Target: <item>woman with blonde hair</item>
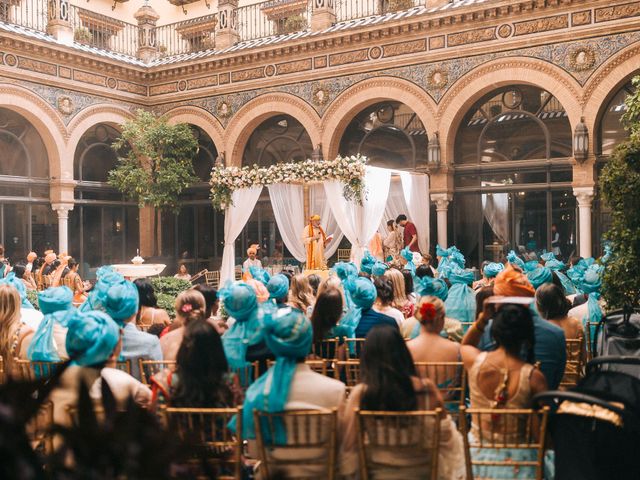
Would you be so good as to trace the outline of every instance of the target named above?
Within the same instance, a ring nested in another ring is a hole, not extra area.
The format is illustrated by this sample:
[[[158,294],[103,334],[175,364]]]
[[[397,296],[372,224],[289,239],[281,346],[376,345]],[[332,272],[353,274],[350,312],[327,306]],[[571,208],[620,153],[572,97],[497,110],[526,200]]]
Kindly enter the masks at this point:
[[[294,276],[291,280],[288,302],[288,305],[299,310],[309,317],[314,304],[314,299],[312,291],[307,278],[304,274],[299,274]]]
[[[160,339],[160,343],[164,360],[176,360],[177,353],[181,345],[184,334],[185,326],[192,321],[205,320],[206,303],[203,294],[196,290],[190,289],[179,294],[175,303],[176,318],[173,323],[171,331],[165,335]]]
[[[6,284],[0,284],[0,354],[4,360],[5,370],[11,374],[15,374],[14,362],[14,358],[26,359],[28,343],[24,341],[27,336],[34,332],[21,321],[21,305],[22,301],[18,291],[13,286]]]
[[[415,310],[415,306],[408,297],[405,287],[405,280],[404,276],[400,270],[393,268],[388,269],[384,275],[391,280],[394,298],[392,304],[393,307],[401,311],[405,319],[412,317]]]

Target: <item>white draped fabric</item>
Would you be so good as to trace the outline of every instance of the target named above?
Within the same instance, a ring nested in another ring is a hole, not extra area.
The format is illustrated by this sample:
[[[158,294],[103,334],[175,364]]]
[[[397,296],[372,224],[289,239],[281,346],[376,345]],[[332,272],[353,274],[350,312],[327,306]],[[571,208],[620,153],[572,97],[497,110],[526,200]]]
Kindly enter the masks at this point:
[[[224,233],[224,246],[220,276],[220,282],[223,286],[227,280],[233,281],[235,277],[235,241],[248,221],[253,211],[262,191],[262,187],[255,187],[248,189],[242,189],[234,191],[232,195],[232,205],[225,208]]]
[[[386,225],[389,220],[393,220],[394,222],[398,215],[403,213],[407,213],[408,209],[404,198],[403,189],[400,179],[396,177],[397,178],[391,178],[390,187],[387,202],[382,220],[379,225],[378,230],[383,240],[389,233]]]
[[[482,200],[483,214],[500,243],[505,243],[508,237],[508,217],[509,195],[506,193],[494,193],[490,194],[482,194]],[[482,186],[498,186],[502,184],[492,182],[482,182]]]
[[[410,221],[414,223],[416,227],[418,239],[418,245],[421,252],[426,254],[429,250],[429,236],[430,232],[429,215],[430,211],[429,190],[429,177],[426,175],[416,175],[409,172],[401,172],[400,175],[404,197],[407,208],[407,215]]]
[[[359,266],[366,246],[376,231],[383,217],[389,192],[391,174],[389,170],[373,167],[367,167],[364,180],[366,194],[361,205],[345,199],[343,195],[343,184],[333,181],[324,183],[326,197],[331,199],[330,206],[340,228],[352,245],[351,252],[351,260]]]
[[[268,186],[269,193],[276,223],[283,241],[288,250],[299,262],[306,262],[306,250],[301,238],[305,224],[304,211],[304,189],[302,185],[292,184],[275,184]]]
[[[339,227],[335,217],[332,213],[330,203],[326,201],[326,196],[323,184],[312,184],[309,189],[310,215],[317,214],[321,216],[321,225],[326,234],[334,236],[333,240],[328,244],[325,250],[325,258],[328,259],[334,255],[338,248],[344,234]]]

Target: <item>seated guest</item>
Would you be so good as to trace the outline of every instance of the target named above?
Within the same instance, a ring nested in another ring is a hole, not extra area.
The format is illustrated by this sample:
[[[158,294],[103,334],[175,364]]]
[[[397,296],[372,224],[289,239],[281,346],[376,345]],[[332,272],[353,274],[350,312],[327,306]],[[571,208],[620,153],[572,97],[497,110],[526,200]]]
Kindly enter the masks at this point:
[[[405,284],[405,291],[407,298],[414,306],[417,302],[417,297],[414,290],[415,290],[413,275],[410,271],[405,269],[406,270],[402,270],[402,274],[404,278]]]
[[[201,293],[205,300],[205,319],[215,328],[219,335],[221,335],[229,328],[226,321],[218,315],[219,303],[217,289],[211,286],[204,284],[199,284],[192,288]]]
[[[288,301],[288,305],[301,311],[306,315],[310,315],[314,303],[314,299],[312,291],[307,278],[304,274],[298,274],[291,279]]]
[[[185,264],[180,264],[178,269],[178,273],[175,274],[174,277],[175,278],[187,281],[190,281],[191,277],[189,273]]]
[[[176,318],[173,323],[179,326],[165,335],[160,339],[160,344],[162,352],[162,358],[165,360],[175,361],[179,349],[184,335],[184,328],[191,320],[200,320],[204,319],[205,305],[205,299],[201,293],[192,289],[180,293],[176,299],[175,304]]]
[[[148,327],[157,323],[165,325],[169,325],[171,320],[168,314],[165,310],[158,307],[157,300],[153,286],[147,279],[141,278],[133,282],[138,289],[139,301],[139,310],[136,319],[136,325],[143,327]]]
[[[209,322],[193,321],[186,326],[183,340],[177,354],[175,370],[166,369],[152,377],[151,381],[154,409],[164,404],[173,407],[196,408],[219,408],[234,407],[242,403],[241,392],[235,381],[237,377],[230,373],[220,336]]]
[[[131,282],[125,281],[108,289],[105,306],[106,311],[117,324],[123,325],[121,355],[123,359],[131,361],[131,372],[134,377],[140,379],[138,359],[159,361],[163,359],[160,340],[155,336],[139,330],[136,326],[136,319],[138,311],[138,288]]]
[[[433,278],[434,278],[434,274],[432,269],[430,266],[426,265],[419,265],[416,269],[416,277],[420,279],[426,276]]]
[[[372,308],[377,297],[377,292],[376,288],[370,280],[365,278],[360,277],[355,280],[348,283],[349,295],[354,305],[347,313],[340,323],[352,332],[351,337],[355,335],[356,338],[365,338],[370,329],[374,326],[380,324],[386,324],[398,328],[397,322],[390,316],[377,312]]]
[[[376,312],[389,316],[395,320],[399,328],[401,327],[405,317],[402,312],[392,306],[394,299],[394,295],[393,284],[389,278],[383,276],[375,279],[374,283],[377,293],[377,297],[373,307]]]
[[[13,266],[12,271],[15,274],[16,278],[22,281],[27,291],[28,290],[37,290],[37,286],[30,276],[26,272],[26,267],[24,263],[18,263]]]
[[[492,285],[495,278],[504,268],[503,263],[499,263],[484,261],[481,268],[482,275],[481,279],[473,283],[473,289],[476,290],[480,289],[480,288]]]
[[[494,283],[494,295],[499,296],[518,296],[532,298],[529,309],[533,319],[535,340],[534,357],[536,361],[540,362],[540,369],[543,374],[550,389],[557,388],[564,374],[566,359],[566,352],[564,332],[561,328],[540,318],[533,305],[535,292],[525,274],[509,266],[498,275]],[[492,328],[491,320],[493,313],[492,305],[485,301],[483,311],[466,334],[463,343],[475,345],[482,351],[490,351],[496,349],[496,344],[491,332]]]
[[[463,361],[468,374],[471,408],[527,409],[532,407],[531,400],[534,395],[547,390],[547,383],[543,374],[534,367],[534,349],[536,342],[533,319],[528,308],[522,305],[504,304],[498,310],[494,317],[491,332],[496,344],[496,349],[490,352],[483,352],[474,346],[468,333],[465,337],[461,351]],[[480,425],[472,424],[471,435],[477,438],[481,431],[490,443],[493,435],[498,434],[501,442],[504,434],[509,438],[505,441],[514,443],[526,441],[527,426],[520,421],[507,426],[491,423],[487,417],[487,424]],[[513,459],[536,461],[537,452],[520,449],[483,449],[479,451],[472,449],[471,454],[475,459],[484,461]],[[481,466],[473,473],[480,478],[532,478],[536,475],[533,467],[523,467]],[[527,352],[526,362],[521,357],[523,351]]]
[[[0,285],[5,284],[9,285],[16,289],[19,295],[21,301],[20,316],[20,321],[29,327],[31,330],[35,331],[42,321],[43,315],[40,311],[36,310],[27,298],[27,290],[22,281],[17,278],[13,272],[9,272],[6,277],[0,280]]]
[[[307,277],[309,285],[311,289],[312,293],[313,296],[316,297],[318,293],[318,289],[320,285],[321,281],[321,277],[316,274],[312,274]]]
[[[275,301],[277,308],[286,308],[289,294],[289,278],[283,274],[277,274],[270,278],[266,286],[269,293],[269,298],[274,301]]]
[[[406,282],[404,276],[400,270],[393,268],[386,271],[385,276],[390,279],[393,287],[393,294],[394,298],[391,306],[400,311],[403,315],[404,319],[409,318],[414,315],[415,304],[409,299],[405,288]]]
[[[12,285],[6,284],[0,284],[0,354],[4,360],[4,365],[5,371],[12,375],[16,375],[19,373],[14,366],[14,358],[27,359],[28,341],[24,341],[33,333],[33,330],[21,321],[21,301],[19,293]]]
[[[340,344],[344,343],[344,338],[349,336],[348,329],[338,323],[342,316],[343,312],[343,300],[342,293],[336,288],[324,289],[318,296],[311,317],[311,321],[313,328],[313,343],[315,346],[316,355],[327,358],[335,358],[335,351],[325,351],[322,347],[322,340],[338,338]]]
[[[41,311],[44,315],[43,319],[35,333],[27,339],[29,343],[27,354],[28,359],[32,361],[57,362],[69,359],[66,349],[67,324],[68,312],[73,309],[73,292],[66,286],[60,287],[51,287],[38,294],[38,303]]]
[[[341,474],[348,475],[355,473],[358,464],[357,455],[358,450],[355,427],[356,418],[355,409],[368,410],[402,412],[420,410],[432,410],[443,407],[443,401],[435,384],[426,378],[422,379],[417,375],[411,355],[397,329],[386,326],[378,326],[371,329],[367,336],[361,359],[361,383],[350,392],[342,424],[344,434],[341,450]],[[446,417],[441,423],[438,465],[438,478],[447,479],[464,479],[464,454],[462,438],[450,418]],[[416,463],[414,475],[402,477],[394,477],[392,472],[388,472],[380,478],[427,478],[423,460],[415,455],[399,456],[392,451],[378,453],[385,460],[406,468]]]
[[[90,396],[95,400],[100,399],[102,395],[102,382],[106,382],[114,396],[118,407],[125,408],[130,397],[141,406],[149,405],[151,398],[151,390],[126,372],[114,368],[120,353],[120,328],[107,314],[97,311],[80,312],[74,309],[69,311],[66,320],[68,331],[66,341],[66,349],[73,363],[62,375],[58,387],[53,390],[50,397],[54,407],[54,420],[56,424],[69,425],[68,407],[77,405],[80,382],[84,382],[88,388]]]
[[[276,310],[272,315],[265,315],[263,334],[267,346],[275,355],[276,361],[274,365],[251,385],[247,391],[243,411],[243,439],[249,440],[249,452],[255,456],[255,448],[256,428],[253,411],[257,410],[271,412],[278,412],[290,410],[311,410],[342,409],[345,396],[345,384],[313,371],[303,362],[310,351],[313,337],[311,322],[297,309],[290,308]],[[287,478],[314,477],[314,471],[310,471],[303,463],[282,473]],[[275,439],[278,443],[286,441],[285,432],[278,432]],[[298,451],[298,458],[304,458],[306,451]],[[277,455],[277,449],[268,454]]]
[[[470,286],[473,282],[473,272],[467,269],[463,269],[455,267],[449,273],[447,277],[451,284],[447,298],[445,301],[445,306],[448,316],[461,322],[473,322],[475,315],[475,298],[474,293]]]

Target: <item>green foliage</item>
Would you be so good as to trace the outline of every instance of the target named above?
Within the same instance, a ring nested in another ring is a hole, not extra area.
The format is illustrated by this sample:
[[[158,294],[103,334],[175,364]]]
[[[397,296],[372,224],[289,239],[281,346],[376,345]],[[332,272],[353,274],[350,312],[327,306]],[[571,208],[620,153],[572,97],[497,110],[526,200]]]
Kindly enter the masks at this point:
[[[170,318],[174,319],[176,314],[175,311],[175,304],[176,296],[164,293],[156,293],[158,307],[166,311]]]
[[[27,295],[27,298],[36,310],[40,310],[38,302],[38,294],[36,290],[28,290],[26,291]]]
[[[192,287],[190,282],[185,280],[172,277],[155,277],[151,279],[151,283],[157,296],[160,294],[166,294],[171,296],[175,299],[178,295],[180,293]]]
[[[109,184],[116,188],[126,196],[137,201],[141,207],[151,206],[161,210],[179,211],[179,195],[197,181],[192,162],[198,150],[198,144],[188,124],[169,125],[165,119],[143,110],[138,110],[135,118],[123,125],[120,138],[112,145],[119,155],[117,167],[109,172]]]
[[[600,177],[600,186],[605,200],[612,209],[612,226],[605,236],[612,244],[612,256],[605,270],[603,281],[603,295],[610,309],[627,305],[636,305],[640,299],[640,87],[640,76],[633,79],[635,93],[626,98],[627,111],[622,118],[630,134],[630,138],[618,146],[613,156],[607,163]]]

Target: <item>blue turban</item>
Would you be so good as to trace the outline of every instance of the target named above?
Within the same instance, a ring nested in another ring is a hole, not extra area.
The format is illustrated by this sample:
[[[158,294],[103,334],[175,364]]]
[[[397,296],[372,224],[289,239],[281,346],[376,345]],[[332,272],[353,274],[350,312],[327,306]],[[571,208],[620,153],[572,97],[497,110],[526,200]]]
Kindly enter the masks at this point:
[[[456,266],[449,275],[449,279],[452,285],[449,290],[447,298],[445,302],[445,308],[447,316],[463,322],[473,322],[475,318],[475,296],[473,291],[468,285],[473,282],[473,272],[469,270],[464,270]]]
[[[334,265],[333,269],[336,274],[341,281],[344,281],[350,278],[358,276],[358,271],[357,267],[354,263],[350,262],[339,262]]]
[[[267,346],[276,357],[276,362],[270,369],[253,383],[247,391],[243,409],[243,439],[256,439],[253,410],[271,412],[279,412],[284,411],[287,401],[292,381],[296,371],[297,359],[306,357],[310,352],[313,336],[312,325],[305,315],[295,309],[289,308],[279,310],[272,315],[265,315],[263,336]],[[286,443],[286,428],[281,422],[275,425],[277,443]],[[235,430],[235,422],[232,420],[230,427]],[[272,438],[266,438],[265,442],[272,442]]]
[[[289,290],[289,279],[285,275],[281,274],[277,274],[271,277],[266,286],[269,293],[270,298],[278,300],[287,297]]]
[[[21,301],[21,307],[27,309],[34,309],[33,305],[29,301],[27,297],[26,288],[22,280],[16,277],[14,272],[10,272],[7,276],[2,279],[0,277],[0,284],[5,284],[9,285],[13,287],[18,291]]]
[[[226,312],[236,320],[227,332],[221,337],[225,353],[231,368],[240,369],[246,366],[246,352],[249,345],[257,343],[262,339],[260,338],[262,311],[259,307],[255,291],[252,286],[239,282],[225,287],[218,292]]]
[[[582,319],[583,325],[586,329],[587,321],[591,322],[591,338],[595,338],[596,332],[596,324],[599,323],[603,316],[602,310],[599,304],[600,292],[602,284],[601,275],[604,267],[597,265],[590,265],[585,271],[579,284],[577,285],[580,290],[588,295],[587,303],[588,315]]]
[[[519,257],[517,255],[512,249],[507,255],[507,261],[513,265],[516,266],[522,270],[526,269],[525,268],[525,264],[523,260]]]
[[[440,279],[436,279],[426,276],[418,280],[415,286],[416,293],[420,296],[426,296],[431,295],[436,297],[444,301],[447,299],[448,293],[448,288],[446,282]]]
[[[448,249],[450,253],[449,257],[455,264],[461,268],[464,268],[466,261],[464,256],[457,247],[453,246]]]
[[[524,265],[524,271],[525,273],[532,272],[539,268],[540,266],[539,262],[536,260],[529,260],[531,261],[527,261]]]
[[[484,275],[488,278],[493,278],[497,276],[500,272],[504,270],[504,264],[500,263],[491,262],[491,263],[486,264],[483,270]]]
[[[261,283],[266,286],[270,280],[270,276],[268,272],[262,268],[255,266],[249,266],[249,272],[253,278]]]
[[[552,272],[549,268],[543,267],[539,267],[534,270],[530,271],[526,273],[528,279],[534,288],[536,289],[540,286],[545,283],[553,283],[553,276]]]
[[[370,275],[372,271],[372,268],[376,261],[376,259],[372,256],[368,250],[365,250],[364,255],[361,261],[361,265],[360,269],[361,271]]]
[[[581,291],[588,294],[595,293],[599,293],[602,285],[601,274],[602,268],[596,265],[591,265],[593,266],[588,267],[584,273],[580,282],[579,287]]]
[[[362,310],[367,310],[372,307],[377,297],[377,290],[371,281],[366,278],[356,278],[345,283],[345,291],[349,292],[353,305],[342,318],[340,325],[344,326],[348,331],[350,339],[354,336],[360,321]]]
[[[27,350],[27,358],[31,361],[56,362],[61,361],[53,336],[54,323],[57,322],[65,328],[67,325],[67,319],[68,311],[73,309],[72,301],[73,299],[73,293],[67,286],[49,288],[38,294],[38,301],[41,311],[44,315],[43,319],[35,332]]]
[[[553,252],[545,252],[541,255],[541,259],[546,262],[550,261],[551,260],[555,260],[555,256]]]
[[[413,256],[414,252],[410,250],[411,249],[407,246],[400,251],[400,255],[407,261],[407,263],[404,268],[408,270],[413,274],[411,275],[415,274],[416,268],[416,267],[413,261]]]
[[[440,245],[436,245],[436,256],[439,257],[444,258],[449,256],[449,251],[445,249],[443,249]]]
[[[104,307],[106,311],[111,317],[114,320],[121,325],[127,320],[137,313],[139,308],[139,296],[137,287],[131,281],[124,281],[110,287],[107,291]]]
[[[68,329],[66,340],[66,349],[74,365],[89,366],[98,365],[106,362],[114,351],[120,338],[120,330],[117,324],[105,313],[98,311],[92,311],[84,313],[76,310],[69,310],[66,318]]]
[[[124,277],[119,273],[113,270],[112,267],[101,267],[102,272],[98,280],[89,294],[87,299],[78,309],[83,312],[88,312],[94,310],[106,311],[107,291],[113,286],[125,282]]]
[[[372,268],[372,275],[377,276],[381,276],[385,274],[389,267],[384,263],[377,261],[376,262]]]
[[[96,277],[99,281],[104,275],[112,273],[117,273],[114,267],[110,265],[105,265],[107,266],[102,266],[97,269],[96,272]]]
[[[545,265],[544,266],[554,271],[556,271],[563,270],[566,266],[563,262],[555,258],[546,261]]]

